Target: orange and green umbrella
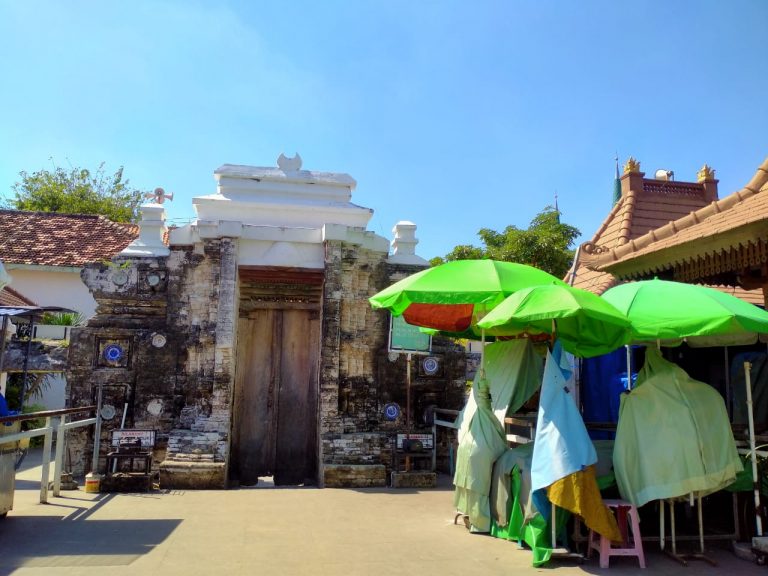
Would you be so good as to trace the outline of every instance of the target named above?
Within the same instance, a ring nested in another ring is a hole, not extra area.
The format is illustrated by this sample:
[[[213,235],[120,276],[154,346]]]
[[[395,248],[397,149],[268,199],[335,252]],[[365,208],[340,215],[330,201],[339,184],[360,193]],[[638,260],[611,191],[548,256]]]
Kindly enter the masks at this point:
[[[403,315],[404,319],[410,324],[456,334],[471,332],[478,320],[513,293],[527,287],[543,284],[557,284],[565,286],[565,283],[548,273],[528,265],[490,260],[459,260],[445,263],[419,272],[397,282],[368,299],[374,309],[388,309],[395,316]]]

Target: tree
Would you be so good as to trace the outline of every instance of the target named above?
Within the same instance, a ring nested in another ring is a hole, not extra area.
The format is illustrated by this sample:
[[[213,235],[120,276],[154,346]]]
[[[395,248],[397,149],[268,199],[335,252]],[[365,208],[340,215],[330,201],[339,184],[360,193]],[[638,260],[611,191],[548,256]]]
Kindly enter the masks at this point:
[[[514,226],[508,226],[502,233],[486,228],[481,229],[478,234],[484,245],[484,249],[469,245],[456,246],[444,259],[437,257],[430,262],[433,266],[444,261],[483,258],[529,264],[546,271],[560,278],[564,277],[572,262],[573,252],[572,247],[580,232],[576,227],[560,222],[560,212],[551,206],[547,206],[544,210],[535,216],[527,229],[520,229]]]
[[[56,167],[52,170],[40,170],[31,174],[25,171],[20,172],[21,180],[11,187],[14,197],[6,202],[8,207],[20,210],[85,214],[101,214],[113,221],[122,222],[132,222],[138,220],[138,207],[142,203],[144,192],[130,186],[128,180],[123,180],[123,166],[110,176],[105,173],[103,162],[94,173],[84,168],[71,168],[67,170],[61,167]]]

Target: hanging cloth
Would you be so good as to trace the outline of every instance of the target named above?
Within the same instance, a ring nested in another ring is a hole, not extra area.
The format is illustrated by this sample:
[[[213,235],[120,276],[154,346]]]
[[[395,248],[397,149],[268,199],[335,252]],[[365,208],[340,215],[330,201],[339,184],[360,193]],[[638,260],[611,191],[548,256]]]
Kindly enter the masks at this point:
[[[557,341],[552,352],[548,352],[544,372],[536,430],[531,473],[533,491],[547,487],[562,478],[597,462],[597,455],[572,394],[574,389],[573,367]]]
[[[573,368],[558,341],[551,352],[547,354],[532,460],[532,491],[547,488],[547,498],[554,504],[581,516],[589,528],[615,541],[620,541],[621,537],[614,516],[602,502],[593,467],[598,462],[597,454],[572,394],[574,387]]]
[[[638,376],[636,389],[622,396],[614,450],[614,469],[621,496],[639,507],[652,500],[675,498],[693,493],[697,496],[704,496],[721,489],[732,483],[743,467],[739,458],[723,398],[712,386],[692,379],[678,366],[664,359],[656,348],[647,348],[645,364]]]
[[[480,375],[474,381],[472,395],[474,410],[470,419],[465,419],[460,426],[456,459],[454,503],[457,510],[468,515],[472,532],[488,532],[490,528],[490,510],[489,497],[493,465],[496,460],[507,449],[506,440],[503,428],[492,412],[487,381]]]

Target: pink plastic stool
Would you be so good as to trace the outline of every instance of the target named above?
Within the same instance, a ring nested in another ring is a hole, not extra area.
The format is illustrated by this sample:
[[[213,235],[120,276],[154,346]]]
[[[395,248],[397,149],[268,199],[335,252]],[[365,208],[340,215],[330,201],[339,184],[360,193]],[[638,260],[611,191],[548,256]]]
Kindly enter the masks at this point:
[[[590,531],[586,556],[590,557],[592,549],[599,551],[600,555],[600,568],[609,568],[609,560],[611,556],[636,556],[639,561],[640,568],[646,568],[639,524],[639,517],[636,507],[630,503],[622,500],[604,500],[605,505],[609,507],[616,515],[623,542],[620,546],[614,547],[608,538]],[[628,516],[631,524],[629,527],[627,522]]]

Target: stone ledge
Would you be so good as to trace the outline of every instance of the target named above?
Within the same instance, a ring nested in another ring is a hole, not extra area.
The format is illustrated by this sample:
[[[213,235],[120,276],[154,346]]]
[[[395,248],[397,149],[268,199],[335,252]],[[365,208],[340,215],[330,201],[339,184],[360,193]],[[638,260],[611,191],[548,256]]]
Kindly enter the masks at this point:
[[[326,464],[323,468],[323,486],[329,488],[348,488],[371,487],[382,487],[386,486],[386,469],[384,465],[357,465],[335,464]]]
[[[171,460],[166,460],[159,465],[160,477],[160,487],[174,489],[225,489],[225,462],[183,462]]]
[[[391,472],[391,488],[435,488],[437,485],[437,475],[433,472]]]

